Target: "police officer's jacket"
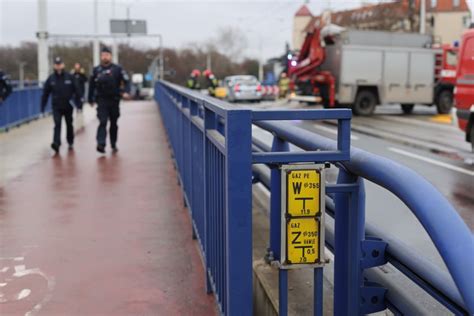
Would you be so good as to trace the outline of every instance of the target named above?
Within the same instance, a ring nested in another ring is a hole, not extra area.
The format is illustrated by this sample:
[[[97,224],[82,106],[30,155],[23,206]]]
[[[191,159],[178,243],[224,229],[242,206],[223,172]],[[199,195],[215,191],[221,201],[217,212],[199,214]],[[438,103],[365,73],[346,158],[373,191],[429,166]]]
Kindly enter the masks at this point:
[[[101,101],[114,100],[119,100],[123,92],[130,93],[130,85],[129,78],[126,72],[118,65],[111,63],[107,65],[100,65],[94,68],[89,83],[89,87],[88,100],[90,104],[97,100]]]
[[[41,107],[43,111],[45,107],[50,93],[52,96],[52,109],[66,109],[71,108],[74,104],[72,99],[78,95],[78,89],[75,81],[73,76],[67,72],[63,71],[59,73],[55,71],[54,73],[49,76],[44,85],[42,98],[41,103]]]

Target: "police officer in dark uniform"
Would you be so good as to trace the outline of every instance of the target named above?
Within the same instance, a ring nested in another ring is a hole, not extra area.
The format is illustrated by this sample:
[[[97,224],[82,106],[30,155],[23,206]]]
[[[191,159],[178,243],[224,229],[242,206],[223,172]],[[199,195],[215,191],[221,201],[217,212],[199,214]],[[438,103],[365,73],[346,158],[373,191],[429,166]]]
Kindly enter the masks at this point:
[[[11,94],[12,90],[12,88],[8,77],[0,68],[0,104]]]
[[[105,153],[107,130],[107,123],[110,119],[110,126],[109,131],[111,148],[114,153],[118,151],[116,144],[118,130],[117,121],[120,115],[119,103],[121,98],[130,99],[130,84],[128,75],[120,66],[112,63],[112,55],[110,50],[105,46],[101,51],[100,60],[101,58],[101,64],[95,67],[89,82],[89,89],[88,100],[92,107],[97,101],[97,116],[100,122],[97,132],[97,151],[101,153]]]
[[[85,87],[85,83],[86,83],[88,79],[84,73],[84,69],[82,68],[80,63],[75,63],[74,68],[71,72],[75,80],[77,88],[78,88],[78,95],[75,102],[78,111],[82,111],[82,107],[84,102]]]
[[[44,112],[50,93],[52,96],[52,105],[54,124],[54,131],[53,142],[50,147],[57,153],[61,144],[61,125],[62,117],[65,118],[67,134],[67,141],[69,145],[69,149],[72,150],[74,141],[73,114],[74,97],[76,97],[78,93],[74,78],[70,73],[64,71],[64,63],[60,57],[56,57],[54,60],[54,73],[49,76],[44,85],[42,98],[41,101],[41,111]]]

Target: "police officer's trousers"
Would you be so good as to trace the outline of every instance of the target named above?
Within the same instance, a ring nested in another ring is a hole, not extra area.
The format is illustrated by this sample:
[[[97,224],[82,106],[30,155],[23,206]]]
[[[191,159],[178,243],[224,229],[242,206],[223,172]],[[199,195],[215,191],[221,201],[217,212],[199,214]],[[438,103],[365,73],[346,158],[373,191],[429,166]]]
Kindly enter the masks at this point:
[[[61,145],[61,127],[62,117],[64,116],[66,124],[66,136],[68,144],[71,145],[74,143],[74,138],[73,115],[73,110],[72,106],[67,108],[59,108],[53,109],[54,129],[53,143],[57,145]]]
[[[107,128],[107,123],[110,119],[110,126],[109,130],[110,140],[111,147],[115,147],[117,141],[118,127],[117,122],[120,115],[120,111],[119,104],[120,100],[98,100],[97,115],[99,122],[99,126],[97,132],[97,141],[98,145],[106,146]]]

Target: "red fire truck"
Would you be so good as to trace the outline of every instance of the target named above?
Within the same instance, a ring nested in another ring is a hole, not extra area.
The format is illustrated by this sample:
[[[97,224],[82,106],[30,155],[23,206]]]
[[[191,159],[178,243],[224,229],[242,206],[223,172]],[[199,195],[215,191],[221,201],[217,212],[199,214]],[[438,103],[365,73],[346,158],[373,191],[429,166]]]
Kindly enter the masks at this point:
[[[435,90],[434,92],[435,96],[434,103],[438,105],[442,108],[449,109],[452,107],[454,98],[453,93],[456,80],[457,56],[459,49],[457,46],[446,44],[444,44],[440,47],[433,46],[433,48],[439,50],[435,58]]]
[[[314,102],[320,102],[326,107],[344,106],[352,108],[355,115],[372,115],[377,104],[400,104],[403,112],[408,114],[413,110],[414,104],[435,105],[440,114],[450,114],[453,102],[453,93],[456,68],[456,59],[457,47],[447,45],[434,47],[431,36],[418,34],[405,34],[375,31],[346,30],[337,26],[329,25],[321,29],[316,27],[308,33],[299,53],[293,54],[288,66],[288,70],[292,89],[297,94],[295,100],[309,100],[301,97],[313,97]]]
[[[461,130],[465,131],[466,137],[466,141],[471,143],[473,152],[474,150],[474,29],[472,24],[471,28],[463,34],[459,51],[458,62],[456,77],[455,95],[456,113],[458,124]]]

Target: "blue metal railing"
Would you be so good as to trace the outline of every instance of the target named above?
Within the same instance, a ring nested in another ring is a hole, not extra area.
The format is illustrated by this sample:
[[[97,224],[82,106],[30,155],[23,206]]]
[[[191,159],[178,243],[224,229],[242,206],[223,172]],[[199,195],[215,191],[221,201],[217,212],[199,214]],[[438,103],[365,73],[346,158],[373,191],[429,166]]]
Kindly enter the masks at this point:
[[[0,129],[7,129],[29,121],[39,117],[41,113],[40,108],[40,104],[42,89],[38,87],[33,88],[15,89],[13,92],[4,102],[0,103]],[[49,101],[45,110],[46,113],[51,112],[51,105]]]
[[[326,185],[326,205],[328,214],[335,217],[334,227],[326,226],[326,246],[335,253],[334,310],[336,315],[355,315],[375,312],[388,308],[396,313],[407,314],[416,313],[416,302],[396,289],[373,269],[368,269],[390,263],[455,314],[472,314],[474,310],[474,245],[471,233],[458,214],[440,193],[428,182],[411,170],[387,159],[350,147],[350,110],[254,111],[232,107],[225,103],[172,84],[160,81],[154,91],[169,138],[184,194],[193,223],[193,232],[200,245],[207,273],[207,290],[214,293],[222,314],[251,315],[252,309],[251,172],[271,190],[270,231],[270,248],[273,259],[278,259],[280,246],[281,186],[278,164],[300,162],[334,162],[339,168],[338,183]],[[365,222],[365,195],[363,178],[375,183],[392,192],[407,205],[426,230],[447,266],[449,275],[418,255],[403,243]],[[328,119],[338,119],[338,138],[336,142],[287,123],[273,121],[303,119]],[[322,268],[314,270],[315,315],[322,315]],[[280,269],[279,313],[284,316],[287,311],[287,271]],[[269,146],[257,139],[252,140],[251,123],[274,134],[273,146]],[[291,152],[288,144],[293,144],[304,150]]]
[[[198,94],[170,84],[161,83],[156,86],[155,94],[169,138],[180,177],[186,204],[193,222],[193,235],[198,241],[204,258],[208,293],[214,292],[221,314],[234,314],[238,309],[244,315],[250,315],[252,311],[252,272],[251,197],[252,174],[251,169],[251,111],[228,108],[225,103],[203,98]]]

